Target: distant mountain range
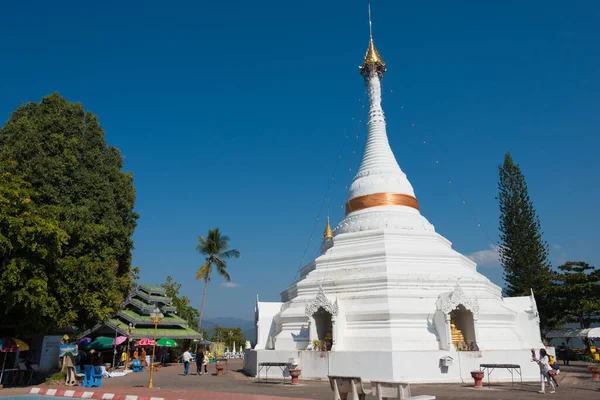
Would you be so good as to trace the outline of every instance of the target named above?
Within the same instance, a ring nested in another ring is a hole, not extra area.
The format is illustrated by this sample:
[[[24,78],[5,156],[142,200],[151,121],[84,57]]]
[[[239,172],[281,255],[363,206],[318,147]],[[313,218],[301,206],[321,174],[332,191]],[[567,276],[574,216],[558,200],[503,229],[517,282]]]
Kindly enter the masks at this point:
[[[227,328],[241,328],[247,340],[249,340],[253,343],[257,342],[256,341],[256,334],[254,321],[245,320],[237,318],[223,317],[219,317],[215,318],[203,319],[202,323],[202,327],[209,330],[209,335],[212,335],[212,331],[215,325]]]

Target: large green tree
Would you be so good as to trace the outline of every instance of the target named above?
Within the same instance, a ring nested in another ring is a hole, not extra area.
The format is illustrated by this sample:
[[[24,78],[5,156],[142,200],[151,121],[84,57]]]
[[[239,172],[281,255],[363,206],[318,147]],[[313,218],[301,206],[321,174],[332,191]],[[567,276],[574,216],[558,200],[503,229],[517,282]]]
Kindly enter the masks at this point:
[[[44,264],[56,262],[61,255],[63,247],[69,238],[66,232],[60,228],[57,220],[31,200],[32,191],[29,184],[14,172],[14,163],[1,162],[0,167],[0,296],[4,309],[10,312],[24,305],[41,319],[51,317],[61,310],[56,298],[49,296],[48,279]],[[3,321],[10,322],[16,325],[16,321]]]
[[[165,289],[166,296],[171,298],[175,307],[176,307],[178,316],[186,320],[189,326],[193,329],[197,328],[197,324],[196,320],[199,316],[199,311],[190,305],[191,301],[187,296],[179,296],[181,284],[177,283],[171,276],[167,276],[165,283],[161,284],[161,288]]]
[[[132,173],[122,172],[123,158],[117,148],[107,145],[97,117],[78,103],[72,103],[55,93],[42,99],[40,103],[28,103],[17,108],[0,130],[0,162],[13,163],[12,172],[27,185],[31,202],[41,211],[41,216],[55,224],[62,234],[59,252],[40,260],[21,265],[17,273],[6,266],[20,263],[15,254],[9,252],[2,255],[0,290],[0,306],[5,324],[13,324],[24,330],[43,332],[75,325],[83,328],[91,326],[114,313],[131,287],[131,251],[133,247],[132,237],[138,216],[133,210],[135,198]],[[42,310],[34,304],[41,300],[43,291],[47,310]],[[36,290],[29,290],[32,282],[41,281]],[[43,247],[46,243],[41,240],[38,246]],[[16,299],[12,293],[22,293]],[[0,213],[5,215],[4,207]]]
[[[235,343],[236,350],[240,351],[239,350],[240,346],[245,346],[246,339],[244,334],[241,328],[229,328],[216,325],[213,328],[213,333],[210,341],[215,342],[222,342],[232,350],[233,343]]]
[[[240,257],[240,252],[235,249],[230,249],[230,238],[220,232],[219,228],[209,230],[207,237],[199,237],[199,243],[196,247],[198,252],[205,256],[205,262],[196,273],[196,280],[205,280],[204,289],[198,325],[198,330],[201,330],[202,317],[207,291],[208,283],[210,282],[213,265],[219,274],[227,281],[231,281],[231,277],[227,270],[227,260]]]
[[[600,270],[584,262],[568,262],[558,267],[559,272],[556,275],[554,291],[556,304],[556,308],[560,311],[560,323],[578,323],[581,328],[590,328],[591,324],[600,322],[600,317],[599,313],[600,307]]]
[[[500,210],[500,241],[499,252],[504,271],[504,279],[506,283],[504,291],[507,296],[525,296],[530,294],[531,288],[535,292],[542,328],[544,329],[553,325],[550,292],[553,275],[548,258],[548,244],[543,240],[540,222],[528,193],[528,187],[519,165],[514,163],[510,153],[506,153],[503,165],[499,166],[499,193],[498,198]]]

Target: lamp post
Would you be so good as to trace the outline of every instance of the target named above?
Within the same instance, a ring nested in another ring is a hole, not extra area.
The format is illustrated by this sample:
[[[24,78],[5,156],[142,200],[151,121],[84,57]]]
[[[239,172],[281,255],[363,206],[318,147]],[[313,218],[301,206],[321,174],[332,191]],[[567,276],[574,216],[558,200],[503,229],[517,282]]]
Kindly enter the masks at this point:
[[[113,357],[112,368],[114,371],[115,367],[115,363],[117,351],[116,348],[117,344],[116,343],[118,331],[118,327],[121,325],[120,323],[115,326],[115,335],[114,344]]]
[[[154,342],[156,342],[157,330],[157,326],[161,320],[164,316],[161,311],[157,306],[150,315],[151,320],[154,324]],[[150,365],[150,377],[149,381],[148,388],[153,388],[153,379],[152,381],[153,373],[153,364],[155,355],[155,351],[156,343],[154,343],[153,348],[152,357]]]
[[[126,360],[124,368],[124,370],[127,370],[129,363],[129,347],[131,339],[131,337],[133,334],[136,326],[131,323],[129,323],[128,328],[128,339],[127,343]]]

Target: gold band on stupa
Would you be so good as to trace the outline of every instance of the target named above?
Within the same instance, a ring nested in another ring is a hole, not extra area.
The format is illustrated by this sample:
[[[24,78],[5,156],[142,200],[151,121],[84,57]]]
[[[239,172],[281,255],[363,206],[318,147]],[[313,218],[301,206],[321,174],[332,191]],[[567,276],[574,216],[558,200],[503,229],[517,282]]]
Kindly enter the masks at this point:
[[[406,194],[390,193],[376,193],[353,198],[346,203],[346,215],[352,212],[361,210],[372,207],[385,206],[407,206],[419,210],[418,200],[414,197]]]

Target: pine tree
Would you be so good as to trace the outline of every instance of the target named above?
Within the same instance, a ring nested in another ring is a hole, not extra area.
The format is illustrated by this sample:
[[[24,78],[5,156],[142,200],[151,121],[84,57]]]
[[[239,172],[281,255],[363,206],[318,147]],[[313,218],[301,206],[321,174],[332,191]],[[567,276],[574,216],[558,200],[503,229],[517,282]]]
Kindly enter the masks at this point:
[[[560,310],[561,322],[566,323],[578,323],[581,329],[589,328],[594,324],[600,323],[600,315],[597,314],[600,309],[600,270],[584,262],[574,262],[570,261],[558,267],[558,273],[556,274],[554,290],[556,306]]]
[[[548,258],[548,244],[543,240],[540,221],[536,213],[529,195],[525,178],[519,166],[513,162],[512,156],[508,152],[505,156],[503,165],[499,166],[499,193],[498,198],[500,210],[500,244],[499,249],[500,257],[504,270],[504,279],[506,283],[504,293],[508,296],[525,296],[530,294],[532,289],[535,294],[541,321],[541,325],[543,329],[552,325],[552,318],[550,305],[548,301],[553,275]]]

